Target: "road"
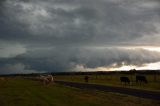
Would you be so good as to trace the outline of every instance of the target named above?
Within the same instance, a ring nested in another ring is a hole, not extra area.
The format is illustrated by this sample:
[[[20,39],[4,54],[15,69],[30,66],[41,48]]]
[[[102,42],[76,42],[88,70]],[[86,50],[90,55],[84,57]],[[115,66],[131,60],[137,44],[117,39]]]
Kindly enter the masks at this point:
[[[160,92],[152,91],[143,90],[130,88],[121,87],[117,87],[102,85],[95,84],[81,83],[74,82],[60,81],[54,81],[57,83],[68,86],[79,88],[83,89],[87,89],[100,90],[108,92],[113,92],[118,93],[125,94],[138,97],[145,98],[149,99],[160,100]]]

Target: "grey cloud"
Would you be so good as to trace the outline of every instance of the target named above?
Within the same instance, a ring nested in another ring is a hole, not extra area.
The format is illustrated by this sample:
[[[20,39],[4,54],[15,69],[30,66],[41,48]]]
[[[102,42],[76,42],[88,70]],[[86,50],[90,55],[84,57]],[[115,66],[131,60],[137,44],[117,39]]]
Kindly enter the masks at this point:
[[[37,71],[33,70],[31,70],[27,69],[25,65],[21,63],[17,63],[13,64],[6,64],[2,67],[0,67],[1,72],[0,70],[1,74],[18,74],[31,73],[37,73]]]
[[[40,72],[45,71],[49,72],[62,71],[73,71],[77,65],[82,65],[86,68],[108,67],[118,67],[125,65],[131,65],[142,66],[145,64],[153,63],[158,62],[160,61],[160,56],[159,52],[148,51],[143,49],[133,49],[111,48],[62,48],[53,48],[51,49],[46,50],[48,49],[43,50],[43,49],[37,51],[37,50],[28,51],[28,53],[20,55],[14,58],[10,59],[4,59],[1,63],[2,66],[5,65],[6,61],[9,61],[6,63],[11,64],[21,63],[27,66],[29,66],[28,70],[37,70]]]
[[[131,65],[142,66],[142,65],[147,63],[158,62],[160,58],[159,56],[160,56],[159,52],[153,52],[141,49],[137,49],[133,50],[129,49],[110,48],[110,49],[89,50],[83,51],[80,55],[77,60],[81,63],[79,64],[84,64],[86,67],[93,68],[107,66],[112,66],[114,63],[118,67],[125,65]]]
[[[19,44],[15,44],[13,45],[12,43],[8,42],[0,41],[0,59],[1,57],[4,58],[2,57],[7,58],[14,57],[18,55],[22,54],[26,52],[26,48]]]
[[[154,20],[160,18],[159,13],[160,9],[156,7],[154,8],[144,7],[137,4],[140,3],[144,3],[142,0],[137,3],[132,1],[128,2],[122,0],[122,2],[113,2],[109,0],[103,1],[104,0],[96,1],[89,1],[91,0],[83,1],[78,0],[70,4],[68,1],[66,3],[64,0],[60,1],[54,1],[48,0],[44,2],[40,0],[24,2],[17,0],[13,1],[9,0],[6,4],[6,9],[3,11],[6,11],[6,20],[9,19],[9,24],[4,24],[4,28],[10,26],[8,25],[12,23],[10,33],[12,33],[15,29],[14,36],[18,35],[17,36],[16,40],[19,39],[18,41],[31,41],[35,43],[40,43],[35,41],[36,38],[40,40],[41,42],[61,45],[62,43],[67,44],[84,44],[82,43],[99,45],[102,44],[110,44],[110,42],[117,44],[122,42],[126,42],[130,43],[133,39],[137,39],[141,37],[141,36],[145,36],[150,34],[157,33],[154,24],[158,22]],[[8,39],[11,37],[7,36],[7,37],[3,36],[4,39]],[[158,0],[153,2],[159,4]],[[5,35],[9,33],[5,33],[7,29],[3,33]],[[76,7],[73,5],[79,5]],[[150,2],[149,0],[145,2]],[[70,7],[74,8],[68,9]]]
[[[115,63],[117,68],[122,65],[141,65],[148,63],[156,62],[160,61],[159,57],[159,52],[154,52],[143,50],[128,50],[120,48],[115,48],[113,47],[124,45],[122,46],[147,45],[159,45],[160,23],[160,4],[159,0],[112,0],[66,0],[4,0],[0,2],[0,44],[9,44],[7,45],[1,45],[0,51],[4,51],[0,53],[0,67],[14,66],[17,64],[23,64],[25,66],[29,66],[27,70],[48,71],[70,71],[76,67],[76,65],[83,65],[88,68],[94,68],[104,66],[110,67]],[[97,46],[101,48],[101,46],[105,46],[112,47],[109,49],[96,49]]]

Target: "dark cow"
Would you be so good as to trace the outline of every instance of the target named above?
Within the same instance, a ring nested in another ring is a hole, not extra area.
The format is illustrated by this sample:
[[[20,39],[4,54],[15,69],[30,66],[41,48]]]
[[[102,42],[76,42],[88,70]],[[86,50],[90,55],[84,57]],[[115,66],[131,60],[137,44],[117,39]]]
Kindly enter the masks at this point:
[[[124,82],[126,85],[126,83],[130,84],[130,81],[128,77],[120,77],[121,82]]]
[[[145,76],[138,75],[137,77],[136,75],[136,83],[141,82],[148,83],[148,82]]]
[[[89,80],[89,77],[87,76],[85,76],[84,79],[87,84]]]

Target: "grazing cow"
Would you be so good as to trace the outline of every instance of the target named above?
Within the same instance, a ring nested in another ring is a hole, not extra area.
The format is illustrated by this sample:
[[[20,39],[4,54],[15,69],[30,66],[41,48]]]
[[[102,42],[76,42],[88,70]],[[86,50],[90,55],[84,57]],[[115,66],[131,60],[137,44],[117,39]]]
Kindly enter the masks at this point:
[[[39,79],[43,82],[44,85],[48,84],[52,82],[54,82],[53,76],[51,75],[43,76],[41,74]]]
[[[89,77],[87,76],[85,76],[84,79],[87,84],[89,80]]]
[[[126,85],[126,83],[130,84],[130,81],[128,77],[120,77],[121,82],[124,82]]]
[[[141,82],[148,83],[148,82],[145,76],[141,76],[140,75],[136,76],[136,83]]]
[[[49,75],[47,76],[49,81],[52,82],[54,81],[53,76],[51,75]]]

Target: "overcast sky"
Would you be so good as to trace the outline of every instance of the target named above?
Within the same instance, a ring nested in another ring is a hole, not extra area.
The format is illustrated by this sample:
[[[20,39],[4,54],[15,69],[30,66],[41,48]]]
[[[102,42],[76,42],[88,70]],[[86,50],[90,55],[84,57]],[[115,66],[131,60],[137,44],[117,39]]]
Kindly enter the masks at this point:
[[[152,64],[158,64],[160,61],[160,0],[0,0],[0,74],[41,72],[51,72],[74,71],[101,70],[99,69],[107,70],[115,68],[119,68],[125,66],[130,66],[143,67]]]

